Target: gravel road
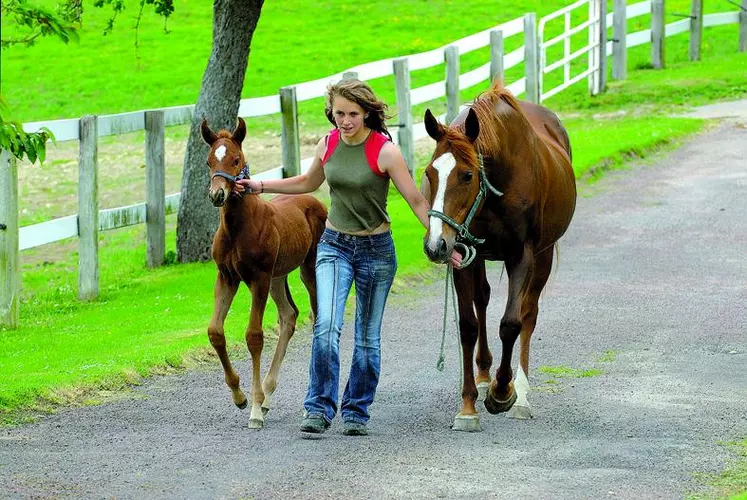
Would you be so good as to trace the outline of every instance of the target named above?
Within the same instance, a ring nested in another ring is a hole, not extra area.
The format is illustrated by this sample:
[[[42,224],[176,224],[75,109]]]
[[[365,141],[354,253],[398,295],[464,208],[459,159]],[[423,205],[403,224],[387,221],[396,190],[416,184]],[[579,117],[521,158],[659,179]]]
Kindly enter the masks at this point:
[[[512,498],[681,498],[699,485],[692,473],[721,471],[733,456],[719,443],[747,437],[747,126],[731,120],[655,162],[608,175],[594,185],[582,185],[574,222],[561,242],[560,263],[545,292],[533,341],[530,378],[535,419],[525,422],[487,414],[480,404],[482,432],[469,434],[448,429],[460,403],[458,351],[454,332],[448,338],[446,371],[435,371],[442,320],[443,281],[415,286],[405,294],[392,296],[385,316],[382,377],[366,438],[343,437],[339,420],[319,439],[302,439],[298,429],[307,375],[309,331],[298,332],[284,365],[275,402],[262,432],[247,429],[248,412],[234,408],[217,361],[215,369],[152,379],[134,391],[135,397],[99,406],[66,410],[30,425],[0,431],[0,497],[7,498]],[[500,266],[494,263],[489,271],[495,294],[487,317],[496,326],[504,310],[506,280],[499,284]],[[537,370],[540,366],[599,371],[588,377],[553,377]],[[349,367],[351,320],[343,331],[343,367]],[[248,363],[239,362],[243,388],[248,389]],[[500,348],[496,328],[489,337],[496,358]]]

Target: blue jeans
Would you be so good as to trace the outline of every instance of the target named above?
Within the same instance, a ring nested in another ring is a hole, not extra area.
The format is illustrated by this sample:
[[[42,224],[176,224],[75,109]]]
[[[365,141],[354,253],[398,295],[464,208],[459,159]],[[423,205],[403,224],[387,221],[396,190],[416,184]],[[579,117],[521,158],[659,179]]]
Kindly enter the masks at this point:
[[[304,405],[307,415],[321,415],[328,422],[332,421],[337,411],[338,392],[340,372],[339,343],[343,321],[345,303],[354,281],[356,290],[355,343],[349,377],[342,399],[341,412],[344,421],[353,421],[365,424],[369,420],[368,408],[374,398],[380,374],[380,333],[385,303],[395,275],[397,264],[393,240],[390,232],[366,236],[354,236],[327,229],[322,236],[317,250],[316,277],[318,311],[314,327],[309,376],[309,386]]]

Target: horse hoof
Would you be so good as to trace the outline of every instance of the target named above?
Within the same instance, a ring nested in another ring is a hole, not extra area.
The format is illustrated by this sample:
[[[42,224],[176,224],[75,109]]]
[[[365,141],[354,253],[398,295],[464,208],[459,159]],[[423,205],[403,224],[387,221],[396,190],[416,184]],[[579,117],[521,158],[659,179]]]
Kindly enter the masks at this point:
[[[529,419],[533,418],[532,412],[530,407],[526,405],[514,405],[507,414],[507,417],[517,419]]]
[[[486,397],[490,384],[490,382],[480,382],[477,384],[478,396],[478,400],[480,401],[484,401]]]
[[[248,405],[248,400],[245,399],[242,403],[235,403],[238,408],[242,410],[246,408]]]
[[[250,419],[248,423],[248,428],[254,430],[259,430],[263,428],[264,421],[259,419]]]
[[[479,432],[482,430],[480,424],[478,415],[457,415],[455,418],[451,428],[454,430],[466,432]]]
[[[484,404],[487,411],[492,414],[496,414],[508,411],[514,404],[517,398],[516,392],[514,390],[508,400],[504,401],[499,401],[494,398],[490,391],[488,391],[484,401]]]

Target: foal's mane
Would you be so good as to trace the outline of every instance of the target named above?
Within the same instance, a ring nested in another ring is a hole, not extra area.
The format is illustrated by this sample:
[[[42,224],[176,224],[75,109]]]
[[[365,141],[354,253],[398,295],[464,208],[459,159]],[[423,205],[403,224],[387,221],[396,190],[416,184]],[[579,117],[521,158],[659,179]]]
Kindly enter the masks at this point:
[[[506,120],[517,113],[520,120],[526,121],[526,117],[520,108],[517,99],[497,80],[489,90],[481,93],[477,96],[471,106],[477,115],[480,127],[478,137],[473,145],[464,135],[465,129],[465,122],[455,127],[462,134],[458,134],[451,130],[447,130],[447,138],[450,142],[453,150],[463,158],[471,158],[475,146],[485,157],[494,157],[498,156],[501,146],[502,129],[506,129]],[[510,107],[504,112],[496,111],[497,103],[502,100]]]

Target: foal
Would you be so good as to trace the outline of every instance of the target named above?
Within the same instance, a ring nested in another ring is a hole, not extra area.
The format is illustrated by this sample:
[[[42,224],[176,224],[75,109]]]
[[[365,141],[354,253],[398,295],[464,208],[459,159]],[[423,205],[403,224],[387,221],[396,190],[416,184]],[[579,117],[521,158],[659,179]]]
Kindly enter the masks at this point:
[[[252,404],[248,428],[259,429],[263,427],[265,413],[270,409],[270,398],[276,388],[278,374],[289,341],[294,332],[298,313],[289,290],[287,277],[290,272],[299,267],[301,279],[308,291],[314,319],[316,315],[316,291],[315,268],[317,245],[325,226],[327,215],[326,207],[311,195],[295,195],[277,196],[270,202],[263,201],[259,196],[232,196],[232,189],[236,180],[249,177],[241,145],[246,133],[246,124],[240,117],[234,133],[224,130],[214,133],[203,118],[201,126],[202,137],[211,148],[207,160],[211,178],[208,196],[215,207],[220,207],[220,225],[213,239],[212,255],[218,269],[214,293],[214,312],[208,328],[208,336],[219,357],[224,370],[226,383],[231,390],[234,403],[243,410],[247,405],[247,398],[239,386],[239,376],[234,370],[227,354],[224,330],[224,322],[232,301],[242,281],[250,288],[252,297],[250,319],[245,336],[252,360]],[[277,305],[279,324],[279,337],[269,371],[260,385],[260,359],[264,342],[262,324],[268,293]]]

